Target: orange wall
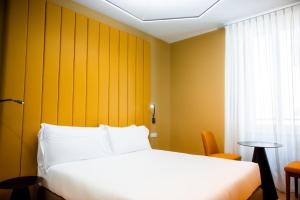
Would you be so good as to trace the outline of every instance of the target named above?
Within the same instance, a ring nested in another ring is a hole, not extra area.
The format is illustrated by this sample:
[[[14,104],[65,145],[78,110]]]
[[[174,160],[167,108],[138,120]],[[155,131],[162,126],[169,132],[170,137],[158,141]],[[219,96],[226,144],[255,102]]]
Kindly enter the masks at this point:
[[[152,100],[156,105],[156,124],[152,126],[152,132],[158,132],[158,138],[151,140],[153,146],[156,148],[168,150],[170,149],[170,140],[171,136],[170,127],[170,121],[171,123],[170,114],[171,109],[170,102],[170,78],[171,80],[170,71],[171,73],[170,64],[170,44],[165,45],[155,45],[151,46],[152,50],[151,56],[157,58],[151,62],[153,66],[151,70],[152,70],[151,82],[152,86]]]
[[[218,145],[221,150],[224,148],[224,54],[225,42],[224,29],[216,31],[171,44],[171,134],[171,150],[199,154],[203,154],[203,147],[201,139],[201,130],[207,129],[214,132],[217,140]]]
[[[69,0],[47,0],[50,2],[63,6],[83,15],[96,20],[104,23],[110,26],[120,30],[137,36],[141,38],[150,43],[151,49],[151,62],[150,60],[151,68],[151,98],[151,102],[154,102],[157,106],[156,114],[157,122],[155,125],[151,125],[151,130],[158,132],[158,138],[150,140],[153,147],[168,150],[170,146],[170,108],[171,110],[170,101],[170,75],[171,71],[170,60],[170,49],[171,45],[156,38],[152,36],[117,21],[100,13],[85,7],[74,2]]]
[[[3,30],[4,26],[3,28],[4,24],[4,15],[5,1],[0,1],[0,63],[2,63],[2,52],[3,46],[2,48],[3,38]],[[0,66],[0,70],[1,72],[1,68]]]
[[[155,102],[159,108],[156,115],[157,121],[156,125],[150,125],[150,129],[159,133],[158,138],[150,140],[153,148],[169,149],[170,143],[170,88],[170,45],[149,35],[121,23],[94,11],[68,0],[8,0],[6,11],[6,25],[1,33],[5,33],[4,46],[4,64],[0,66],[0,98],[6,98],[25,99],[25,105],[21,106],[13,103],[0,104],[0,180],[21,175],[35,174],[36,170],[36,154],[37,132],[40,122],[94,126],[101,122],[113,125],[124,125],[134,123],[140,124],[145,123],[149,125],[149,102]],[[9,190],[0,190],[0,199],[8,199]],[[109,70],[101,68],[109,65]],[[47,1],[51,6],[45,7]]]
[[[151,131],[158,131],[158,138],[151,141],[152,145],[156,148],[165,149],[170,149],[183,151],[197,153],[203,153],[200,131],[203,129],[209,129],[215,132],[220,149],[223,149],[224,138],[223,134],[224,130],[224,120],[223,116],[224,104],[224,52],[225,33],[223,29],[215,31],[171,44],[166,43],[149,35],[106,16],[68,0],[48,0],[84,15],[107,24],[122,31],[139,36],[150,43],[151,49],[151,101],[157,104],[157,122],[155,126],[151,125]],[[181,101],[184,103],[197,103],[202,114],[189,115],[190,111],[190,106],[177,108]],[[196,91],[196,95],[188,99],[184,99],[183,94]],[[184,131],[182,124],[195,124],[191,127],[187,127]],[[207,96],[199,98],[198,90]],[[199,81],[200,77],[204,78],[208,82]],[[181,140],[181,135],[185,135],[186,139]],[[188,77],[194,76],[198,77],[190,80]],[[183,113],[188,113],[184,117],[180,117]],[[189,133],[184,134],[186,129],[189,129]],[[207,100],[207,98],[216,98],[218,99]],[[187,90],[186,85],[192,88]],[[185,72],[181,74],[180,69]],[[185,83],[181,81],[187,79]],[[196,84],[191,86],[191,82]],[[211,112],[208,115],[206,111]]]
[[[112,125],[143,124],[150,126],[149,104],[151,100],[162,107],[157,114],[158,123],[150,128],[159,132],[159,137],[151,142],[154,147],[168,149],[170,140],[169,131],[169,112],[170,46],[163,42],[148,35],[78,5],[70,1],[60,1],[60,5],[53,1],[49,1],[45,7],[46,0],[9,0],[6,15],[4,64],[1,73],[0,92],[0,98],[13,98],[26,100],[24,106],[11,103],[0,104],[0,180],[14,176],[36,174],[36,154],[37,134],[40,122],[45,122],[65,125],[88,126],[96,126],[100,123],[107,123]]]
[[[170,147],[170,126],[171,122],[170,113],[171,108],[170,101],[170,90],[171,78],[170,53],[171,45],[158,39],[154,37],[122,23],[95,11],[78,4],[72,1],[68,0],[48,0],[48,1],[72,10],[83,15],[96,20],[104,23],[110,26],[120,30],[137,36],[141,38],[150,43],[151,49],[151,62],[150,60],[151,68],[151,98],[151,102],[155,103],[157,107],[156,114],[156,118],[157,120],[155,125],[151,125],[151,130],[157,132],[158,132],[158,138],[154,139],[151,139],[151,143],[154,148],[156,148],[168,150]]]

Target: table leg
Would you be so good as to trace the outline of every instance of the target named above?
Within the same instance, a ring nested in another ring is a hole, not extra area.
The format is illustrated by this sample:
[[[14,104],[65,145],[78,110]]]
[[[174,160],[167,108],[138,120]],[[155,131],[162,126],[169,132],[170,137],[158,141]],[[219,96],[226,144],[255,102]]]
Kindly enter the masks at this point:
[[[298,177],[294,177],[295,187],[295,197],[297,200],[298,196]]]
[[[32,199],[30,197],[30,193],[28,188],[27,187],[25,188],[13,189],[12,196],[11,194],[10,200],[28,200]]]
[[[273,179],[270,168],[265,150],[265,148],[261,147],[255,147],[252,161],[256,163],[258,163],[260,171],[261,179],[262,183],[263,195],[263,199],[265,200],[269,200],[278,199],[277,193]]]

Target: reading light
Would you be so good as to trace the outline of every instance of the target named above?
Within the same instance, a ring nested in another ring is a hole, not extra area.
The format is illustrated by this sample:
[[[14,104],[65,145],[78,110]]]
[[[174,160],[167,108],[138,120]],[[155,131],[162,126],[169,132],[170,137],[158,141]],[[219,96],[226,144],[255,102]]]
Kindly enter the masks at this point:
[[[13,99],[0,99],[0,102],[12,102],[23,105],[24,103],[24,101],[23,100]]]
[[[152,112],[152,124],[155,124],[156,123],[155,112],[155,105],[153,102],[151,105],[150,103],[150,108]]]

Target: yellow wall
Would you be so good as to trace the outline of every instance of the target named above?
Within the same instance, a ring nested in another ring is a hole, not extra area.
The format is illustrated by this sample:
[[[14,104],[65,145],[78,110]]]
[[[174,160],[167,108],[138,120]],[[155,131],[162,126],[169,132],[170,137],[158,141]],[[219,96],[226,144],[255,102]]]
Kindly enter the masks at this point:
[[[3,28],[4,24],[4,15],[5,1],[0,1],[0,63],[2,63],[2,52],[3,46],[2,48],[3,38],[3,30],[4,26]],[[0,66],[0,70],[1,72],[1,68]]]
[[[2,70],[0,76],[1,84],[1,93],[0,98],[10,97],[9,98],[23,99],[25,75],[26,40],[27,30],[27,14],[28,9],[26,1],[14,2],[15,7],[9,4],[7,8],[7,16],[5,30],[6,34],[4,44],[4,52]],[[21,147],[22,124],[23,118],[23,107],[14,103],[2,103],[0,106],[0,171],[0,178],[15,176],[19,174]]]
[[[225,48],[224,39],[224,29],[219,30],[178,42],[171,44],[171,134],[171,149],[175,151],[185,152],[198,154],[203,152],[203,147],[200,134],[203,129],[214,131],[218,145],[221,150],[224,148],[224,52]]]
[[[154,102],[157,106],[156,114],[157,122],[155,125],[151,125],[151,130],[158,132],[158,139],[151,139],[151,143],[154,148],[164,149],[168,150],[170,146],[170,108],[171,110],[170,101],[170,70],[171,72],[170,63],[170,44],[169,44],[136,29],[119,22],[111,18],[101,14],[69,0],[47,0],[49,1],[70,9],[76,11],[76,12],[89,17],[125,32],[135,35],[145,40],[150,43],[151,49],[151,82],[151,102]]]
[[[153,140],[152,141],[152,145],[160,149],[170,150],[170,140],[171,136],[170,127],[171,123],[170,114],[171,109],[170,100],[170,83],[171,79],[170,74],[171,71],[170,66],[170,45],[165,43],[159,43],[159,44],[151,46],[152,52],[151,56],[152,56],[152,71],[151,75],[152,93],[152,100],[156,105],[156,124],[152,126],[152,132],[158,132],[158,138]],[[156,58],[155,61],[153,58]]]
[[[86,126],[96,126],[100,123],[107,123],[112,125],[145,124],[150,126],[149,102],[153,101],[161,107],[157,114],[158,123],[150,128],[159,132],[159,138],[152,141],[154,147],[168,149],[170,140],[169,131],[169,114],[170,46],[159,40],[71,2],[71,1],[48,2],[45,7],[46,0],[9,0],[6,10],[7,20],[3,73],[1,73],[1,91],[0,98],[7,97],[26,100],[24,106],[12,103],[0,104],[0,180],[20,175],[36,174],[36,154],[37,132],[41,122],[65,125]]]

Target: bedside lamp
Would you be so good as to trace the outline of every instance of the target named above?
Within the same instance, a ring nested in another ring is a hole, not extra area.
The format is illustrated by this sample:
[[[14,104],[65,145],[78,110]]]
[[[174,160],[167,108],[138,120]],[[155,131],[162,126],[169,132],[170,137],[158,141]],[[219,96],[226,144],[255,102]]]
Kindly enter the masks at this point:
[[[10,189],[14,190],[12,191],[10,199],[26,199],[30,200],[31,199],[30,195],[29,186],[34,185],[39,183],[43,180],[41,177],[35,176],[20,176],[18,177],[17,177],[5,180],[0,182],[0,189]],[[16,103],[21,105],[25,104],[23,100],[15,99],[0,99],[0,103],[5,102],[11,102]],[[24,135],[20,136],[23,137],[23,136]]]
[[[155,124],[156,122],[155,113],[155,109],[156,107],[154,103],[153,103],[151,104],[150,105],[150,106],[152,114],[152,124]]]

